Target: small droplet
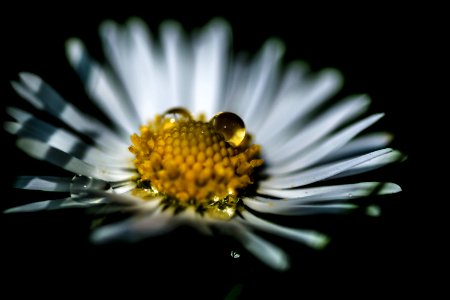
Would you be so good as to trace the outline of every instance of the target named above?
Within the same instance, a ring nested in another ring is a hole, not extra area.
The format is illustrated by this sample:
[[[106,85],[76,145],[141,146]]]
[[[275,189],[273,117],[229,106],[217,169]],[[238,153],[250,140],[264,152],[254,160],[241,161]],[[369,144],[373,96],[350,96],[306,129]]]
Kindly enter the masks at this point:
[[[234,258],[239,258],[240,256],[240,254],[239,253],[235,251],[231,251],[230,256]]]
[[[366,214],[369,216],[376,217],[380,216],[381,212],[381,210],[379,206],[375,205],[371,205],[366,208]]]
[[[233,113],[229,112],[222,112],[215,115],[210,121],[212,125],[218,132],[222,134],[226,142],[235,147],[239,146],[244,140],[246,136],[246,132],[245,125],[242,119],[237,115]]]
[[[352,199],[353,195],[352,193],[348,193],[347,195],[350,199],[351,197]]]
[[[70,186],[70,189],[71,197],[76,198],[82,197],[84,192],[84,191],[91,190],[98,190],[107,191],[112,190],[111,185],[107,182],[102,180],[96,179],[82,175],[75,175],[72,179]]]
[[[192,117],[188,110],[185,109],[180,107],[176,107],[168,110],[162,115],[162,121],[174,124],[172,123],[183,121],[188,121],[192,120]]]

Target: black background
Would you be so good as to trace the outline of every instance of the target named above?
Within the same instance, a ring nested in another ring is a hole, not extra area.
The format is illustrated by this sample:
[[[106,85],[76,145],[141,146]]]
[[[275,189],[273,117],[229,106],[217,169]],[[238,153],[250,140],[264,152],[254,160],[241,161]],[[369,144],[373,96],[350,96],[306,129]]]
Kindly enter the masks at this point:
[[[422,44],[430,45],[431,37],[421,18],[428,15],[424,10],[420,19],[415,9],[371,6],[346,8],[318,7],[256,7],[250,11],[234,6],[213,9],[204,7],[186,9],[178,6],[163,9],[146,4],[110,5],[101,9],[88,6],[72,7],[73,3],[49,7],[6,8],[2,11],[3,25],[2,102],[6,105],[23,105],[22,101],[10,88],[9,81],[17,78],[17,72],[26,71],[37,73],[70,100],[86,101],[81,84],[65,58],[64,43],[70,36],[80,37],[94,56],[102,57],[97,28],[101,21],[107,18],[122,22],[131,16],[139,16],[149,23],[151,30],[155,32],[160,22],[168,18],[180,21],[187,30],[203,26],[213,17],[223,17],[231,23],[235,50],[255,53],[268,37],[278,37],[286,43],[285,62],[297,59],[308,61],[313,72],[329,66],[341,70],[345,78],[343,94],[366,93],[373,97],[371,112],[385,112],[387,116],[374,127],[395,133],[394,147],[408,154],[408,161],[375,173],[373,177],[398,183],[405,189],[401,194],[374,199],[382,208],[382,215],[376,219],[358,214],[334,217],[307,218],[296,225],[321,229],[332,237],[331,245],[320,253],[278,238],[272,239],[288,251],[292,258],[293,269],[285,273],[274,272],[261,265],[231,240],[212,240],[182,229],[171,235],[132,245],[91,246],[88,241],[89,219],[83,211],[45,212],[37,214],[5,215],[1,216],[2,263],[2,291],[18,284],[13,293],[58,296],[126,293],[154,298],[156,292],[210,299],[223,299],[233,286],[241,287],[241,299],[272,296],[311,299],[312,295],[355,296],[362,299],[370,295],[407,295],[433,291],[433,287],[425,284],[427,277],[424,267],[431,264],[429,254],[424,254],[431,236],[426,227],[431,210],[421,195],[418,158],[422,153],[420,138],[431,139],[416,130],[424,120],[423,103],[433,99],[424,99],[420,91],[423,72],[418,69],[428,65],[432,55],[420,59]],[[20,193],[9,188],[12,178],[20,174],[52,174],[60,171],[46,164],[33,161],[15,149],[13,137],[3,133],[5,160],[2,164],[4,188],[1,209],[16,205],[25,198],[36,197],[33,193]],[[240,259],[232,259],[229,253],[233,250],[241,251]]]

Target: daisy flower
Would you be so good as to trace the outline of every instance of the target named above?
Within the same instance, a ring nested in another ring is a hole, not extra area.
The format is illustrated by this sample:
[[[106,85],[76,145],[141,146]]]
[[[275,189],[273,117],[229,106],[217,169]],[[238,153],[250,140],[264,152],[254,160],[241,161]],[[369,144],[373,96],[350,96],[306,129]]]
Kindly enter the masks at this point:
[[[402,190],[395,183],[377,182],[359,182],[355,175],[375,169],[404,158],[400,152],[387,147],[392,136],[384,132],[368,133],[363,131],[383,117],[381,113],[364,116],[371,102],[367,95],[351,95],[332,104],[326,104],[340,89],[343,79],[338,71],[331,69],[310,73],[306,64],[298,61],[282,66],[284,47],[280,41],[272,39],[267,41],[256,56],[249,59],[230,50],[231,30],[224,20],[216,19],[189,37],[178,23],[169,20],[161,25],[158,40],[153,38],[145,24],[139,19],[131,19],[123,26],[110,21],[104,22],[99,29],[106,58],[106,63],[99,63],[90,55],[81,40],[73,38],[66,43],[68,61],[80,77],[90,99],[110,120],[111,125],[105,124],[68,101],[38,75],[20,72],[18,81],[12,83],[13,88],[36,109],[52,115],[62,126],[54,125],[18,108],[11,107],[6,110],[14,120],[5,123],[5,130],[18,136],[17,146],[32,157],[49,162],[70,172],[71,176],[20,176],[14,186],[22,189],[66,193],[64,198],[31,203],[7,209],[7,213],[97,206],[99,215],[126,211],[131,217],[118,222],[105,222],[94,228],[91,236],[92,242],[101,243],[119,240],[134,241],[166,233],[180,225],[189,225],[208,235],[225,234],[237,239],[246,249],[267,265],[280,271],[289,268],[289,259],[284,250],[257,234],[262,231],[321,249],[328,243],[328,237],[316,231],[286,227],[273,222],[271,216],[297,216],[347,212],[356,207],[354,199],[371,195],[396,193]],[[326,184],[327,180],[348,177],[350,182]],[[373,206],[368,212],[379,213]]]

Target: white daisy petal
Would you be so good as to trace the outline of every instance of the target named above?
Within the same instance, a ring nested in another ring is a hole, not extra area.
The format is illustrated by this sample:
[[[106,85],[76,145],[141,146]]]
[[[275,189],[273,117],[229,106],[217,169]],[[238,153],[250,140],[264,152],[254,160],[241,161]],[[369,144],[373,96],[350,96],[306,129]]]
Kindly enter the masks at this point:
[[[45,108],[44,104],[45,102],[41,100],[37,92],[40,88],[40,83],[37,83],[36,80],[30,81],[32,80],[22,80],[26,82],[25,83],[25,84],[14,81],[10,81],[13,88],[20,96],[26,100],[36,108],[40,110],[44,110]],[[29,89],[29,86],[31,86],[35,89],[35,93],[34,91]],[[49,112],[54,114],[56,113],[52,111],[51,111]],[[25,77],[22,75],[23,79],[28,77]],[[27,82],[32,81],[29,83]]]
[[[225,84],[224,93],[224,99],[220,102],[219,111],[228,111],[233,112],[238,114],[236,107],[239,105],[235,102],[239,99],[243,99],[243,95],[246,89],[246,82],[248,79],[249,70],[247,63],[246,57],[240,55],[235,58],[234,59],[233,63],[229,65],[229,68]]]
[[[244,94],[241,99],[237,99],[236,104],[240,105],[236,109],[251,128],[248,129],[252,130],[256,128],[254,119],[259,117],[260,109],[264,109],[265,106],[268,106],[277,88],[277,78],[281,60],[284,54],[285,48],[283,44],[279,40],[271,39],[264,44],[250,72],[248,80],[248,85]]]
[[[260,143],[264,146],[270,143],[277,143],[277,140],[285,134],[286,129],[295,122],[298,122],[309,113],[327,100],[340,89],[342,82],[342,77],[340,73],[333,69],[327,69],[322,71],[307,82],[300,85],[293,91],[284,97],[275,102],[262,126],[254,129],[254,134],[257,138],[258,143]]]
[[[209,218],[208,216],[198,214],[193,208],[189,208],[177,214],[176,217],[179,222],[190,226],[194,228],[201,233],[208,236],[212,236],[215,234],[212,230],[212,224],[222,223],[222,221],[213,218]]]
[[[166,214],[156,213],[157,214],[147,215],[126,220],[122,222],[102,226],[96,229],[92,232],[91,239],[94,243],[105,243],[118,240],[130,242],[138,241],[150,237],[164,234],[172,230],[175,226],[174,222],[171,222],[172,216]]]
[[[19,138],[17,141],[17,146],[27,154],[39,160],[44,160],[71,172],[89,177],[97,178],[102,180],[115,182],[116,181],[120,181],[127,180],[136,175],[134,172],[126,171],[115,171],[102,168],[97,168],[78,159],[62,151],[36,140],[27,138]]]
[[[105,202],[101,199],[84,199],[77,201],[71,197],[67,198],[41,201],[10,208],[4,211],[4,213],[16,213],[31,212],[45,210],[54,210],[70,208],[86,208],[92,206],[99,205]]]
[[[259,194],[283,198],[290,198],[288,203],[306,203],[322,201],[349,200],[353,198],[368,196],[374,194],[380,195],[396,193],[401,191],[401,189],[397,184],[391,183],[369,182],[362,182],[360,183],[328,186],[308,188],[286,189],[273,189],[261,187],[257,191]],[[275,203],[280,200],[274,200]]]
[[[290,95],[298,89],[298,87],[302,85],[303,80],[305,80],[306,75],[309,71],[309,68],[304,62],[296,61],[289,64],[286,69],[284,73],[280,72],[276,73],[281,77],[280,82],[278,90],[273,96],[269,93],[263,97],[260,105],[258,105],[258,112],[251,115],[251,122],[252,128],[256,128],[249,131],[256,132],[253,130],[259,130],[260,127],[263,126],[267,119],[267,116],[271,115],[273,110],[273,105],[279,101],[283,101],[287,97],[289,100]]]
[[[315,147],[304,151],[301,154],[299,153],[294,157],[289,160],[284,161],[275,165],[270,165],[266,171],[269,175],[279,174],[283,174],[304,169],[312,165],[331,152],[336,149],[338,149],[363,130],[370,126],[381,118],[384,114],[377,114],[366,118],[354,124],[347,127],[331,136]]]
[[[269,108],[278,87],[276,80],[278,76],[280,66],[280,61],[284,52],[284,46],[279,40],[271,39],[266,42],[250,66],[248,65],[243,56],[238,56],[234,63],[229,66],[230,69],[226,83],[227,84],[224,96],[223,108],[218,108],[223,111],[231,111],[240,115],[245,121],[247,129],[252,132],[257,129],[262,116]]]
[[[344,172],[349,169],[363,163],[374,159],[381,156],[385,156],[394,151],[389,148],[379,150],[357,157],[316,167],[303,171],[292,174],[286,175],[273,176],[265,180],[260,181],[260,186],[274,189],[293,188],[302,186],[323,180]]]
[[[190,73],[192,69],[191,49],[186,43],[184,33],[180,25],[173,21],[167,21],[161,25],[161,39],[163,52],[165,56],[165,61],[167,66],[169,89],[171,102],[175,106],[188,107],[191,100],[188,96],[192,94],[191,90],[192,80]]]
[[[44,142],[53,147],[95,166],[104,166],[110,168],[119,168],[124,169],[129,168],[133,168],[131,153],[127,155],[130,157],[127,159],[114,157],[103,152],[93,146],[88,145],[80,139],[66,130],[55,127],[47,123],[33,117],[32,117],[22,124],[11,122],[5,122],[4,126],[5,130],[12,134],[15,134],[22,137],[32,138]]]
[[[82,113],[74,106],[65,100],[51,87],[38,76],[30,73],[19,73],[20,78],[22,82],[12,82],[13,88],[25,99],[38,109],[43,110],[59,119],[75,130],[93,139],[98,143],[108,147],[115,145],[119,147],[124,147],[124,142],[112,131],[96,120]],[[24,113],[15,108],[8,108],[8,113],[21,122],[25,122],[28,114],[24,115]]]
[[[302,82],[306,81],[307,76],[310,72],[310,69],[307,63],[303,61],[293,61],[288,64],[285,69],[285,70],[279,75],[283,77],[280,80],[280,87],[277,96],[274,101],[275,102],[279,101],[283,98],[282,96],[286,95],[291,92],[296,90],[300,84],[302,86]]]
[[[128,34],[119,28],[118,28],[117,24],[111,21],[105,21],[100,27],[99,33],[103,43],[103,49],[108,60],[117,75],[122,82],[127,93],[129,95],[135,109],[140,117],[139,119],[141,124],[145,123],[147,121],[143,114],[147,110],[145,105],[140,107],[141,103],[137,103],[137,100],[140,100],[137,89],[133,89],[133,83],[135,78],[131,63],[130,62]]]
[[[193,83],[192,107],[194,111],[204,113],[210,118],[217,113],[218,103],[222,99],[223,87],[228,61],[229,42],[230,32],[227,23],[219,20],[215,20],[206,26],[194,42],[193,49],[194,66]]]
[[[132,18],[127,23],[128,44],[127,51],[129,54],[130,73],[134,75],[131,82],[128,82],[128,89],[133,91],[133,100],[142,118],[146,121],[158,113],[162,113],[173,106],[175,104],[170,102],[169,87],[167,83],[167,72],[163,57],[161,52],[152,39],[151,35],[145,23],[138,19]],[[123,76],[127,76],[126,72]]]
[[[102,39],[104,51],[115,72],[122,82],[135,110],[139,116],[140,123],[144,124],[157,113],[162,113],[168,108],[179,105],[174,97],[167,97],[171,92],[164,90],[170,87],[165,77],[166,71],[163,64],[161,63],[162,57],[152,40],[146,25],[137,19],[131,18],[125,28],[119,28],[116,23],[109,21],[103,23],[100,28],[100,35]]]
[[[244,198],[245,205],[254,210],[263,213],[291,216],[318,215],[316,214],[336,214],[347,213],[351,210],[357,208],[357,205],[351,204],[329,204],[315,205],[293,204],[289,202],[291,201],[285,202],[283,200],[263,201],[259,201],[256,199]]]
[[[324,247],[328,243],[329,239],[328,237],[320,233],[310,230],[303,230],[284,227],[270,222],[257,217],[253,214],[248,211],[243,211],[242,214],[246,222],[242,222],[245,224],[264,231],[287,238],[291,239],[295,241],[303,243],[313,248],[319,249]]]
[[[44,176],[19,176],[14,183],[14,187],[17,188],[31,190],[51,191],[58,192],[70,192],[70,186],[72,179],[64,177]]]
[[[237,223],[232,223],[221,226],[222,233],[228,234],[240,241],[244,248],[251,253],[256,257],[269,266],[277,270],[282,271],[286,270],[290,267],[289,259],[285,252],[280,248],[257,236],[241,225]]]
[[[132,190],[137,186],[136,182],[132,181],[130,181],[116,185],[113,185],[114,192],[118,194],[123,194],[128,192]]]
[[[143,214],[143,213],[148,214],[155,212],[161,207],[160,202],[161,198],[147,199],[148,201],[137,203],[133,197],[126,192],[119,194],[118,190],[114,188],[114,193],[109,192],[105,192],[102,194],[106,197],[101,198],[109,205],[101,207],[98,211],[94,211],[94,213],[107,214],[117,212],[123,212]],[[92,190],[88,190],[84,195],[88,196],[103,195],[100,193],[92,193]],[[113,194],[116,193],[116,195]]]
[[[352,156],[358,155],[387,147],[393,139],[393,135],[389,133],[383,132],[376,132],[367,134],[357,137],[345,145],[341,148],[327,155],[320,163],[324,163],[334,161]]]
[[[287,142],[281,145],[270,143],[264,149],[267,154],[267,158],[271,164],[276,164],[285,162],[292,159],[293,155],[305,149],[326,136],[331,132],[344,123],[358,116],[367,110],[370,100],[366,95],[359,95],[355,96],[351,96],[343,100],[331,108],[298,132],[295,136],[291,137]]]
[[[354,166],[348,169],[343,172],[338,173],[329,178],[332,179],[350,176],[371,171],[392,163],[399,162],[407,157],[399,151],[395,150],[378,157],[372,159],[360,164]]]
[[[123,134],[126,136],[136,131],[139,127],[139,120],[134,109],[127,100],[125,96],[115,83],[110,73],[91,58],[81,41],[77,39],[71,39],[66,44],[66,51],[69,61],[82,80],[86,90],[90,97],[99,107],[102,111],[106,113],[111,120],[113,120],[117,128],[124,130]]]
[[[125,194],[112,193],[101,190],[95,189],[85,189],[81,187],[80,187],[79,191],[83,195],[99,197],[103,197],[107,199],[111,202],[119,204],[124,205],[138,206],[143,204],[141,198],[135,197],[131,195]]]

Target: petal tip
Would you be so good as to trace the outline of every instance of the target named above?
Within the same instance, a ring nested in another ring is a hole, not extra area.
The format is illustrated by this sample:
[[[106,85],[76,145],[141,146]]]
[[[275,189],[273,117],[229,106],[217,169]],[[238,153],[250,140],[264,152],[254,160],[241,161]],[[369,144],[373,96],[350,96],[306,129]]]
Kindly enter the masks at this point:
[[[109,32],[116,30],[116,26],[117,27],[115,22],[111,20],[106,20],[102,22],[99,27],[99,32],[102,34],[108,35]]]
[[[26,84],[26,86],[30,88],[33,92],[38,92],[42,83],[42,79],[38,76],[32,73],[26,72],[21,72],[20,71],[19,76],[22,82]]]
[[[311,246],[316,249],[321,250],[327,247],[331,240],[327,235],[321,234],[317,234],[317,239],[313,244],[312,242]]]
[[[66,45],[66,55],[71,63],[74,64],[78,63],[82,58],[82,57],[84,50],[84,46],[81,40],[77,38],[71,38],[66,41],[65,47]]]

